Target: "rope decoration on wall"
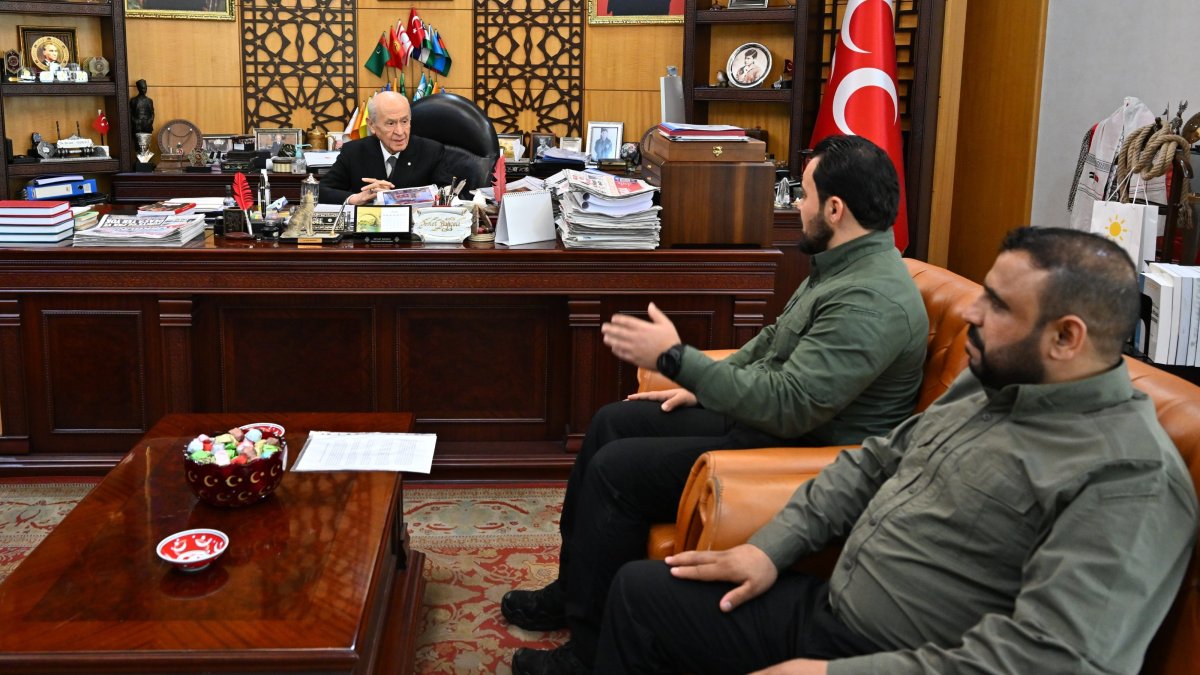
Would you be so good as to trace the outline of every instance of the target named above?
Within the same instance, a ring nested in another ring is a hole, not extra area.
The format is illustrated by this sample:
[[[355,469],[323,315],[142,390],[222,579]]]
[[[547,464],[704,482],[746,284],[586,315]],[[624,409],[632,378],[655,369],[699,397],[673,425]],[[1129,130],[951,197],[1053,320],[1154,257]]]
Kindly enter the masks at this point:
[[[247,131],[256,128],[281,128],[342,130],[354,107],[357,88],[357,41],[355,0],[244,0],[241,9],[244,116]]]
[[[493,122],[498,132],[547,131],[562,135],[582,136],[583,57],[586,0],[474,0],[474,98]]]

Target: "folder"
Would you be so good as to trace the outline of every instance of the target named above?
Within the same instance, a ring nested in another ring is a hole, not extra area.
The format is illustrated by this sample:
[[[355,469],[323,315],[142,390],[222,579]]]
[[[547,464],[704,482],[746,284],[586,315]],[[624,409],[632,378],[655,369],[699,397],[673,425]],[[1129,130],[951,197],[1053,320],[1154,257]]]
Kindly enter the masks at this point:
[[[544,241],[552,241],[556,238],[550,190],[521,192],[506,192],[502,198],[496,231],[496,242],[512,246]]]

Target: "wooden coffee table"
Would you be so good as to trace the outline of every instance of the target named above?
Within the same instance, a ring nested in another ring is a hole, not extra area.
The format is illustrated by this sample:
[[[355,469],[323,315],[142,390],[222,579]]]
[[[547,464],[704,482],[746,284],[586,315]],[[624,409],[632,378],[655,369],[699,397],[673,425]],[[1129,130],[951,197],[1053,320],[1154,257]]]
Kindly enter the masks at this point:
[[[310,430],[406,432],[412,429],[411,413],[322,414],[220,414],[172,414],[158,423],[0,586],[0,672],[259,672],[408,673],[412,667],[417,617],[423,593],[423,554],[407,550],[400,474],[383,472],[288,473],[275,493],[257,505],[227,511],[198,502],[185,483],[181,459],[183,445],[197,434],[218,432],[249,422],[273,421],[285,426],[291,463],[299,452]],[[155,544],[173,532],[198,527],[217,528],[230,536],[230,546],[211,568],[191,574],[174,570],[156,556]]]

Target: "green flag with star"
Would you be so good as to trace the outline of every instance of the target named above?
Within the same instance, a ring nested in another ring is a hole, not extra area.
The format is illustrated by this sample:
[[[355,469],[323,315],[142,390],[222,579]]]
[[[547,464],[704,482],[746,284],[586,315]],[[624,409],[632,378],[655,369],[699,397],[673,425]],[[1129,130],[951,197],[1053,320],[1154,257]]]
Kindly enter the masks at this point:
[[[367,69],[377,76],[381,76],[389,58],[389,54],[385,46],[388,34],[384,33],[365,65]]]

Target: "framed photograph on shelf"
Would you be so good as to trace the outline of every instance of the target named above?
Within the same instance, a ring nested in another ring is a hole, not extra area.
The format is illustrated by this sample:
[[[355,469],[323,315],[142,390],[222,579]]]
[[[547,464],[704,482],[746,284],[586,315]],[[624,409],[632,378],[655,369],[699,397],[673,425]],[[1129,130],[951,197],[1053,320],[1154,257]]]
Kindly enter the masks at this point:
[[[737,47],[729,57],[726,67],[726,72],[730,86],[742,88],[752,88],[761,84],[769,75],[772,64],[772,54],[763,44],[751,42]]]
[[[64,66],[77,60],[76,41],[76,30],[71,27],[18,26],[18,35],[22,53],[28,65],[38,71],[50,70],[54,66]]]
[[[302,133],[300,129],[288,128],[271,129],[253,128],[256,150],[270,150],[272,158],[279,155],[283,145],[290,144],[297,147],[302,144]]]
[[[588,23],[593,24],[650,24],[683,23],[685,0],[588,0]]]
[[[569,150],[577,152],[583,152],[583,141],[581,137],[565,136],[561,139],[559,147],[565,150]]]
[[[141,18],[216,20],[234,21],[234,0],[117,0],[125,3],[126,17]]]
[[[535,133],[531,133],[531,146],[533,150],[533,158],[537,159],[541,158],[546,150],[552,148],[556,147],[556,138],[554,134],[550,133]]]
[[[586,153],[595,160],[618,159],[621,145],[623,140],[623,122],[587,122],[587,136]]]
[[[524,133],[510,134],[497,134],[498,141],[500,149],[506,161],[522,161],[526,159],[526,147],[524,143]]]

